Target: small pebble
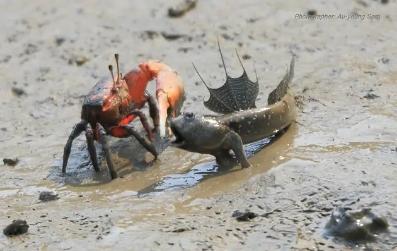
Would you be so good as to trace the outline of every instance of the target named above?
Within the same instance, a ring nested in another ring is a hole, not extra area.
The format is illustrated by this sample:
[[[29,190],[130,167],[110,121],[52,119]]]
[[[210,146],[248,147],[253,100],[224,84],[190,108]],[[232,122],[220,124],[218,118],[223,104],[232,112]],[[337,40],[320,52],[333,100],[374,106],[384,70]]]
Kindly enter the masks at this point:
[[[254,218],[258,216],[257,214],[249,211],[243,212],[241,212],[237,210],[233,212],[232,217],[236,218],[237,221],[249,221]]]
[[[42,191],[41,193],[40,191],[39,199],[40,201],[45,202],[56,200],[58,200],[59,199],[58,194],[56,194],[50,191]]]
[[[26,93],[23,89],[16,87],[12,87],[11,91],[12,91],[13,94],[19,97],[20,96],[26,95]]]
[[[184,15],[188,12],[196,7],[197,1],[198,0],[185,0],[177,6],[168,9],[168,16],[172,18],[175,18],[180,17]]]

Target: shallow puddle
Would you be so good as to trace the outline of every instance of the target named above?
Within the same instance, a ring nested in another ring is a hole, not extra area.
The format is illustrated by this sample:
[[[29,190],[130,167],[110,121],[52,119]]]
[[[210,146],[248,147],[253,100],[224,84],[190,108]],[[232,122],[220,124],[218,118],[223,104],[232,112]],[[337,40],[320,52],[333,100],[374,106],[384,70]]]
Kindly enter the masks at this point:
[[[293,145],[293,140],[297,132],[297,126],[293,125],[287,130],[279,134],[244,146],[247,155],[252,166],[251,168],[243,169],[237,164],[229,169],[220,168],[212,156],[192,153],[171,147],[167,147],[167,143],[158,139],[156,141],[158,148],[162,153],[157,161],[145,162],[144,157],[150,153],[146,153],[133,139],[112,140],[112,157],[120,178],[111,181],[107,170],[106,163],[98,145],[98,153],[101,163],[101,171],[97,174],[90,163],[88,153],[83,139],[76,140],[71,153],[66,174],[60,173],[62,160],[56,160],[50,171],[49,179],[61,185],[60,189],[64,190],[63,184],[70,185],[65,188],[75,192],[91,193],[96,190],[95,197],[102,195],[111,200],[127,196],[133,196],[138,195],[139,198],[147,197],[153,193],[164,193],[186,189],[196,197],[204,198],[211,195],[238,187],[254,176],[265,172],[274,166],[289,159],[288,152]],[[160,200],[162,196],[154,196]],[[137,154],[128,154],[132,152]]]

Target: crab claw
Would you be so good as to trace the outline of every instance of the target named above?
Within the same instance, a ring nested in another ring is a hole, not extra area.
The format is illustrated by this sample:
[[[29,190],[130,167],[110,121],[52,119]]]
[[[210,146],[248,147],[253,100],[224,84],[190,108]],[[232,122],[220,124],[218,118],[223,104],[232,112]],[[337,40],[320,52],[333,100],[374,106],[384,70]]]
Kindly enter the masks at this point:
[[[166,128],[168,113],[169,107],[170,109],[170,104],[168,100],[168,94],[161,90],[157,92],[157,98],[159,109],[159,133],[161,138],[165,138],[166,136]]]
[[[168,135],[172,135],[172,132],[168,126],[169,120],[176,117],[180,114],[180,110],[182,106],[185,99],[184,91],[183,86],[181,81],[179,82],[172,82],[172,86],[166,90],[159,88],[156,93],[159,110],[159,133],[161,138],[167,137],[167,129],[168,131]]]
[[[159,127],[160,137],[165,138],[167,135],[167,124],[168,116],[174,117],[179,115],[180,110],[184,100],[184,86],[182,80],[178,74],[168,66],[158,61],[152,60],[139,66],[156,78],[156,96],[158,104],[159,112]]]

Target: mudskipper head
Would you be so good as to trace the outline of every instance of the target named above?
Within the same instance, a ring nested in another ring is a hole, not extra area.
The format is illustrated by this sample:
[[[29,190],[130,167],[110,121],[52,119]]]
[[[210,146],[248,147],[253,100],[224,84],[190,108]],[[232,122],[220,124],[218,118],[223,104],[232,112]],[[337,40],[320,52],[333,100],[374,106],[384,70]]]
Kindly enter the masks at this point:
[[[181,148],[184,148],[184,146],[194,141],[195,137],[195,133],[202,123],[193,113],[184,113],[183,115],[171,120],[171,122],[170,126],[173,133],[175,137],[175,139],[172,143],[173,146]]]
[[[214,119],[197,116],[192,113],[184,113],[184,114],[176,118],[171,121],[171,129],[175,137],[175,139],[172,143],[173,146],[187,150],[204,153],[211,150],[221,142],[222,142],[224,137],[227,133],[230,130]]]

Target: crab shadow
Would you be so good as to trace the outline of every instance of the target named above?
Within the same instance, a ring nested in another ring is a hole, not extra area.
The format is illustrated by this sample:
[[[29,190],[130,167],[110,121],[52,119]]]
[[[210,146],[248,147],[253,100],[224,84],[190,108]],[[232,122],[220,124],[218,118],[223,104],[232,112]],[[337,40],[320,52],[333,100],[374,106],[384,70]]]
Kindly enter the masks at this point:
[[[213,177],[224,175],[231,172],[239,171],[241,169],[233,168],[240,164],[235,159],[226,166],[219,166],[215,161],[211,161],[197,164],[187,172],[183,173],[176,174],[172,174],[165,176],[159,181],[148,186],[138,191],[138,196],[142,197],[149,194],[176,190],[189,188],[194,186],[200,182]],[[269,146],[285,133],[286,129],[277,134],[243,146],[247,158],[249,158],[266,147]]]
[[[66,173],[61,173],[62,165],[62,159],[56,159],[51,167],[47,178],[57,183],[81,186],[97,185],[110,182],[111,180],[110,174],[104,156],[101,145],[96,142],[95,143],[100,170],[99,172],[95,172],[90,159],[84,135],[80,135],[73,143],[70,156],[68,162]],[[152,166],[154,161],[153,156],[149,153],[133,138],[118,138],[108,137],[111,153],[111,157],[117,173],[119,177],[126,175],[133,172],[141,172],[146,170]],[[167,140],[160,138],[156,133],[154,144],[159,154],[164,151],[169,144]]]

